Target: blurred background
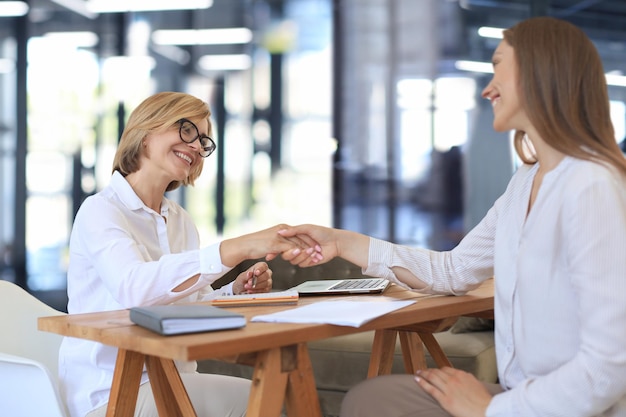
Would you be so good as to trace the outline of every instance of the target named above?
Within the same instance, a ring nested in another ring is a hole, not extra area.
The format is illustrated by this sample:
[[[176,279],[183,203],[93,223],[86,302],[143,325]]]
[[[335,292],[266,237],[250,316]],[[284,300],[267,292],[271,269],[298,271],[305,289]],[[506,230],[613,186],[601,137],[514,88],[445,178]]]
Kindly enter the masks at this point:
[[[196,186],[178,190],[168,196],[183,204],[196,220],[204,244],[283,222],[294,224],[306,222],[350,229],[395,242],[443,250],[451,249],[480,219],[503,190],[518,162],[511,148],[511,135],[493,132],[491,105],[479,95],[491,77],[491,56],[505,28],[535,14],[563,18],[581,27],[597,45],[607,73],[616,141],[621,142],[626,134],[626,2],[619,0],[59,0],[0,1],[0,278],[16,282],[58,309],[64,310],[68,243],[74,215],[85,197],[100,190],[109,182],[113,155],[127,116],[142,99],[158,91],[175,90],[192,94],[210,103],[218,151],[205,162],[204,172]]]

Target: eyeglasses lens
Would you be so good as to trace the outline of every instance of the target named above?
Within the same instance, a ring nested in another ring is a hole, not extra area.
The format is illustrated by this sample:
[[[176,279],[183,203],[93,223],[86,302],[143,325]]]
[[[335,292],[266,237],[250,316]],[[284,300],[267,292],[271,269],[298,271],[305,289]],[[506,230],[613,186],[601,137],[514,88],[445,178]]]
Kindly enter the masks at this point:
[[[182,140],[187,143],[191,143],[197,139],[199,135],[197,128],[194,124],[188,121],[182,121],[180,129],[180,135]]]

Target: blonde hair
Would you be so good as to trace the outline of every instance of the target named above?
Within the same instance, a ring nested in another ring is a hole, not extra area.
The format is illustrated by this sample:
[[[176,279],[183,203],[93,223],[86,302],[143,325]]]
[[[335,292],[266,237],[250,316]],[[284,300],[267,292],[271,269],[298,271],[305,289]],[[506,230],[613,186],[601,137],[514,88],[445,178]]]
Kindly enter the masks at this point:
[[[594,45],[581,29],[565,21],[549,17],[535,17],[523,21],[504,31],[504,40],[513,48],[518,67],[522,104],[531,122],[546,143],[560,152],[577,158],[604,162],[613,166],[626,176],[626,161],[615,139],[615,135],[610,116],[610,108],[606,80],[601,59]],[[537,161],[525,151],[525,131],[516,131],[514,139],[515,148],[522,161],[533,164]]]
[[[135,108],[129,117],[119,143],[113,162],[113,172],[118,171],[125,177],[139,169],[139,160],[143,151],[142,142],[148,134],[168,129],[183,118],[195,120],[205,118],[208,122],[210,136],[212,128],[209,118],[211,114],[207,103],[189,94],[177,92],[161,92],[147,98]],[[203,160],[192,169],[185,181],[173,181],[167,186],[167,191],[171,191],[182,185],[192,185],[202,172]]]

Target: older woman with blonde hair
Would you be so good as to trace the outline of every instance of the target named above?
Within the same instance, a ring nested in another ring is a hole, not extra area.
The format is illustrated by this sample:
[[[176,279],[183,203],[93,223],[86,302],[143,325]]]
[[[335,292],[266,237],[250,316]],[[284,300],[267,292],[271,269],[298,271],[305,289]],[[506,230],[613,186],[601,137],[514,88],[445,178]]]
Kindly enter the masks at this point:
[[[191,95],[175,92],[162,92],[147,98],[130,115],[115,156],[110,184],[98,193],[87,198],[81,206],[75,219],[70,240],[68,279],[68,313],[83,313],[130,308],[136,306],[190,302],[210,299],[216,293],[210,285],[243,260],[264,258],[269,260],[281,252],[298,254],[303,244],[296,239],[282,237],[276,232],[287,226],[282,225],[201,247],[198,233],[190,215],[177,203],[165,197],[165,192],[182,186],[192,185],[201,173],[205,158],[210,156],[216,146],[211,136],[210,111],[206,103]],[[116,349],[99,343],[65,337],[60,350],[60,384],[72,417],[105,416],[116,360]],[[233,377],[196,373],[196,362],[176,363],[197,415],[211,417],[244,416],[251,381]],[[272,273],[266,262],[258,262],[219,290],[219,294],[269,291],[272,285]],[[143,373],[135,416],[158,416],[147,373]]]

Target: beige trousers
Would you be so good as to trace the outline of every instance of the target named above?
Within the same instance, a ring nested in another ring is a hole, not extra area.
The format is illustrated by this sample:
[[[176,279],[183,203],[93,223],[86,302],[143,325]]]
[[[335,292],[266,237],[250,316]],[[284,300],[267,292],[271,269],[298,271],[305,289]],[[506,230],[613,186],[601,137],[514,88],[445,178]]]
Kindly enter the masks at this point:
[[[181,377],[198,417],[241,417],[245,416],[250,388],[250,381],[246,379],[220,375],[197,373],[181,373]],[[135,417],[159,417],[149,382],[140,386],[135,413]],[[106,405],[88,413],[86,417],[104,417],[106,413]]]
[[[450,417],[450,414],[443,410],[436,400],[418,386],[413,375],[386,375],[365,380],[349,390],[342,403],[341,410],[341,417]],[[497,384],[484,384],[491,394],[502,392],[501,386]]]

